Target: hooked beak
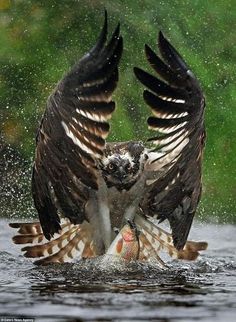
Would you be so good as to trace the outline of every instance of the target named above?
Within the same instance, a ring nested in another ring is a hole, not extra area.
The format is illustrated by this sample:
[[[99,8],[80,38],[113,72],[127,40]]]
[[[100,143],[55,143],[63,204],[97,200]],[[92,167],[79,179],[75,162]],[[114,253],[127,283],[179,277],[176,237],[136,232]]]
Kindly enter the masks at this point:
[[[127,177],[127,173],[125,171],[121,166],[119,169],[119,171],[117,171],[115,175],[114,175],[119,182],[122,183],[124,182]]]
[[[121,182],[119,183],[123,183],[127,177],[127,174],[123,167],[119,167],[119,170],[117,174],[116,173],[116,178]]]

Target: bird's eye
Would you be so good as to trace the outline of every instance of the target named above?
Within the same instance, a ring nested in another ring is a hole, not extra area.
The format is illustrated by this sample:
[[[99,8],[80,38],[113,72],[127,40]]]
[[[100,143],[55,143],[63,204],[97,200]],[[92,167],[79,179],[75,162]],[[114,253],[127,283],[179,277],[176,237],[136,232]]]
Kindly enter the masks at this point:
[[[113,170],[114,168],[113,164],[110,163],[108,166],[109,170]]]
[[[129,172],[132,168],[132,165],[129,163],[126,167]]]

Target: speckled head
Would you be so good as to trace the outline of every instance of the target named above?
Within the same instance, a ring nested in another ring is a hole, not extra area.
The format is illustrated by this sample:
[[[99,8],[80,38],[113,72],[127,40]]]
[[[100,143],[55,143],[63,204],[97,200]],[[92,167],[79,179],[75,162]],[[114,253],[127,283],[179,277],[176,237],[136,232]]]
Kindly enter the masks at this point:
[[[137,180],[143,171],[144,163],[146,157],[144,147],[142,142],[131,142],[127,143],[108,144],[105,151],[104,156],[101,162],[101,168],[103,177],[106,182],[108,187],[115,186],[118,190],[129,189]]]

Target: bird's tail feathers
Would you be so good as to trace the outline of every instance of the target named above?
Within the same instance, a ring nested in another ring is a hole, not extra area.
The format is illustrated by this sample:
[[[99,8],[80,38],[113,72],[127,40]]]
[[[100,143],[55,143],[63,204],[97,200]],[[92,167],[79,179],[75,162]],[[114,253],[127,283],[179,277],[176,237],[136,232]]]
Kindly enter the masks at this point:
[[[160,253],[162,252],[167,253],[171,258],[185,260],[195,260],[200,255],[199,251],[206,250],[207,246],[208,246],[207,242],[187,241],[185,246],[182,250],[178,250],[174,247],[172,238],[171,234],[167,232],[163,229],[156,225],[151,221],[149,219],[145,218],[140,215],[136,215],[135,222],[137,226],[140,231],[140,259],[145,260],[150,256],[150,251],[154,257],[159,258],[161,263]]]
[[[69,220],[63,218],[61,221],[61,231],[54,235],[53,239],[48,241],[44,236],[39,222],[29,223],[11,223],[10,227],[18,229],[17,234],[13,238],[13,243],[24,245],[22,249],[23,256],[37,259],[34,263],[40,265],[45,265],[51,263],[58,263],[71,262],[74,258],[78,259],[97,256],[96,255],[93,239],[93,234],[91,225],[87,222],[77,225],[71,224]],[[164,267],[165,265],[161,257],[162,252],[169,254],[170,258],[186,260],[194,260],[199,256],[199,252],[207,248],[207,242],[187,241],[184,249],[179,251],[174,247],[172,238],[170,234],[158,226],[152,221],[139,215],[135,215],[135,224],[140,232],[138,237],[139,243],[139,254],[137,258],[136,254],[136,247],[135,251],[130,247],[131,243],[124,242],[122,231],[124,234],[125,226],[111,245],[116,245],[111,249],[115,248],[115,254],[120,245],[120,240],[122,240],[122,245],[130,245],[125,248],[120,248],[124,251],[118,254],[121,258],[126,258],[128,253],[131,253],[129,258],[136,258],[143,261],[154,259],[158,262],[160,266]],[[133,230],[126,227],[130,233]]]
[[[48,241],[44,236],[40,223],[41,222],[34,222],[30,223],[11,223],[8,225],[12,228],[18,229],[17,232],[18,234],[13,237],[13,242],[16,244],[34,244],[45,243]],[[70,223],[68,219],[63,219],[62,221],[60,233],[56,233],[53,238],[56,238],[63,234],[74,226],[74,225]]]
[[[63,219],[60,232],[54,236],[53,240],[47,241],[44,236],[39,222],[31,223],[11,223],[10,227],[18,229],[18,234],[12,238],[14,243],[23,245],[28,244],[35,244],[33,245],[26,246],[21,249],[25,257],[35,258],[41,258],[34,262],[35,264],[44,265],[51,263],[59,263],[70,262],[75,258],[83,258],[95,256],[93,245],[90,225],[86,222],[80,225],[74,225],[69,222],[69,220]]]

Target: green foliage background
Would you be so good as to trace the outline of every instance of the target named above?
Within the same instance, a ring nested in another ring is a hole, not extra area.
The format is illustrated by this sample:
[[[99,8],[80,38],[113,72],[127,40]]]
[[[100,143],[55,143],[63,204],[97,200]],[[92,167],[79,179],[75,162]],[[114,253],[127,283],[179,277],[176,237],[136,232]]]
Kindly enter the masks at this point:
[[[236,20],[236,2],[232,0],[210,0],[182,1],[172,0],[104,1],[94,0],[80,1],[0,0],[0,129],[2,138],[0,144],[5,144],[29,165],[32,161],[34,152],[34,139],[36,130],[48,96],[60,78],[95,42],[103,22],[104,8],[108,10],[110,32],[112,32],[119,20],[124,41],[124,52],[120,67],[120,78],[119,87],[114,94],[118,106],[112,121],[112,133],[109,140],[127,140],[132,138],[144,140],[150,136],[146,124],[146,119],[150,112],[142,100],[142,87],[136,80],[132,71],[134,65],[150,70],[144,56],[143,45],[147,43],[156,50],[157,32],[161,29],[186,60],[201,82],[207,100],[206,123],[208,137],[204,160],[203,193],[200,209],[201,216],[214,216],[222,220],[236,221],[236,204],[235,200],[236,186],[236,108],[235,104],[236,92],[235,80],[236,42],[235,24]],[[25,171],[23,176],[27,176],[24,190],[29,189],[30,172]],[[17,177],[13,180],[23,179]]]

